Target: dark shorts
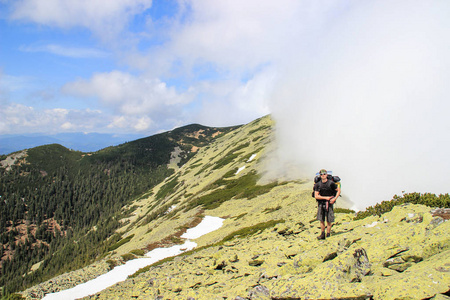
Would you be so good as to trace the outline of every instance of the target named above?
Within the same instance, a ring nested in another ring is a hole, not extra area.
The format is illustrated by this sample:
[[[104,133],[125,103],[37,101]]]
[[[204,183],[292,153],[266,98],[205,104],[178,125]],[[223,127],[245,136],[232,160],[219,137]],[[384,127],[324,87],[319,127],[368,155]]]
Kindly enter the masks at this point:
[[[333,205],[329,205],[328,212],[326,210],[326,205],[324,204],[320,204],[319,202],[318,207],[317,216],[317,220],[324,222],[325,222],[325,218],[326,219],[328,223],[332,223],[335,221]]]

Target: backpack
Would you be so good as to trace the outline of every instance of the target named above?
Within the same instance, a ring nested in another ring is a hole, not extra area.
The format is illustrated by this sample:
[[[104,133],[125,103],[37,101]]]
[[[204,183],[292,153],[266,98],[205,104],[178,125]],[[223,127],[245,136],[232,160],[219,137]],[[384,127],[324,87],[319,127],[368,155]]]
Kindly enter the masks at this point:
[[[339,176],[333,176],[330,174],[328,174],[327,177],[327,179],[337,184],[339,188],[341,185],[340,180],[341,182],[341,180]],[[320,181],[321,179],[321,178],[319,174],[320,173],[316,173],[316,175],[314,179],[314,184]],[[315,194],[314,187],[313,185],[312,197],[315,198]]]

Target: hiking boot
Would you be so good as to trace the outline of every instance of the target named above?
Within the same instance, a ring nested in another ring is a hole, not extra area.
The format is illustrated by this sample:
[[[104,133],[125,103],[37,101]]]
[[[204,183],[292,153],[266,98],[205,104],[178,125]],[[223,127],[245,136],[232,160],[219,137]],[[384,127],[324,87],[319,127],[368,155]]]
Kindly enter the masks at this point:
[[[330,237],[330,233],[328,233],[327,232],[326,237]]]
[[[325,232],[322,232],[320,236],[317,237],[317,239],[322,240],[326,239],[325,238]]]

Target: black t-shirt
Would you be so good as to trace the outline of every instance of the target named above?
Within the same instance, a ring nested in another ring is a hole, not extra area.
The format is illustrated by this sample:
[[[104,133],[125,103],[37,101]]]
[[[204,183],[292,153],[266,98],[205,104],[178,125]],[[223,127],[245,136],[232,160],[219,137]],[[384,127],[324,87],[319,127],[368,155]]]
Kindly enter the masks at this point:
[[[317,182],[314,186],[314,191],[319,191],[319,195],[324,196],[335,196],[336,194],[337,184],[335,183],[331,180],[326,180],[328,181],[324,183],[321,181]]]

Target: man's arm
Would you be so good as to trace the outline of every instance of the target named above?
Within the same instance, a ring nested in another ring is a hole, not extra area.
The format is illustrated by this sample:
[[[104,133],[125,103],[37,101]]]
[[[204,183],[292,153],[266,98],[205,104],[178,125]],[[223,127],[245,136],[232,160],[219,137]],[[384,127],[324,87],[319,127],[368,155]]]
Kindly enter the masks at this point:
[[[340,184],[335,184],[337,185],[336,192],[337,190],[336,196],[332,197],[330,200],[330,204],[334,204],[339,196],[340,196],[341,191],[340,186]]]
[[[315,199],[318,200],[330,200],[334,197],[330,196],[323,196],[319,195],[319,191],[315,191]]]

